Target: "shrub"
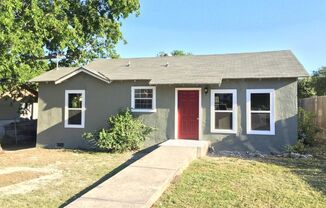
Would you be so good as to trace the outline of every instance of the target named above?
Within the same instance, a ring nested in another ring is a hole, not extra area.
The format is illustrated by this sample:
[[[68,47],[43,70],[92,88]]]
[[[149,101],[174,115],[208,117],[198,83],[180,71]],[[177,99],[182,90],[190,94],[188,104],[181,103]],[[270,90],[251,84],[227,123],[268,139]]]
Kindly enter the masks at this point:
[[[108,128],[104,128],[97,131],[95,133],[89,132],[84,133],[83,136],[84,139],[93,143],[101,149],[116,152],[122,152],[130,150],[134,150],[139,149],[141,145],[145,140],[146,138],[153,130],[152,128],[145,125],[140,119],[133,117],[129,109],[121,112],[114,116],[109,117],[108,122]]]
[[[304,145],[303,140],[298,140],[296,144],[292,145],[289,145],[285,146],[285,151],[289,153],[293,152],[294,153],[298,153],[302,154],[306,152],[305,149],[305,143]]]
[[[305,109],[299,108],[298,117],[298,139],[302,141],[303,141],[303,143],[307,145],[313,145],[316,139],[316,134],[318,133],[319,129],[315,124],[314,120],[315,116],[313,113],[303,110]]]

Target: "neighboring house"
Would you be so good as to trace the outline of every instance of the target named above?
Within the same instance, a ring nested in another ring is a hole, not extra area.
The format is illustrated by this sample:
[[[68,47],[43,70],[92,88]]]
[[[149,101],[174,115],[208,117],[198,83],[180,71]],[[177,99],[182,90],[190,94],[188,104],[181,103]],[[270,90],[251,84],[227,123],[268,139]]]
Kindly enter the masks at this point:
[[[16,97],[12,97],[10,93],[5,93],[0,96],[0,124],[3,123],[10,122],[19,119],[37,119],[37,103],[33,103],[32,101],[37,99],[37,96],[26,90],[22,90],[21,95],[22,96]]]
[[[9,93],[4,93],[0,98],[0,138],[6,137],[5,143],[13,139],[11,138],[7,138],[8,134],[15,135],[17,138],[17,131],[21,129],[15,127],[15,134],[10,131],[5,131],[11,128],[9,127],[13,122],[15,126],[19,123],[20,126],[25,125],[29,122],[27,121],[36,120],[37,118],[37,103],[31,103],[32,100],[36,100],[35,95],[30,92],[26,90],[22,90],[21,95],[22,96],[14,97]],[[34,134],[36,129],[34,123]],[[35,135],[34,138],[35,141]],[[27,125],[30,126],[32,125]]]
[[[295,143],[297,138],[297,78],[309,75],[290,50],[268,52],[172,57],[139,58],[127,59],[98,59],[83,67],[75,68],[61,68],[47,72],[31,80],[39,83],[39,114],[37,134],[37,142],[39,146],[51,147],[62,146],[70,148],[88,148],[88,143],[83,140],[81,136],[83,132],[93,131],[105,126],[108,117],[117,113],[122,109],[129,108],[147,124],[156,128],[151,140],[147,141],[146,145],[158,143],[168,139],[179,139],[210,140],[216,150],[265,151],[280,151],[285,145]]]

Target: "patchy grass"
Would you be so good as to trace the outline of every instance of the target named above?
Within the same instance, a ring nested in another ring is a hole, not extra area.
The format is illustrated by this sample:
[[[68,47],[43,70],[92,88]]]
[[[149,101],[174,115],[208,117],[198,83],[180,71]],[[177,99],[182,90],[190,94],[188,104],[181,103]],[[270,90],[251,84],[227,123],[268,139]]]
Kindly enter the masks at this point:
[[[162,196],[154,207],[281,207],[279,208],[288,207],[326,207],[326,168],[325,145],[322,151],[320,146],[316,152],[316,147],[309,149],[317,153],[316,158],[308,159],[297,159],[270,157],[261,159],[245,158],[217,157],[209,157],[193,162],[187,170],[178,178],[174,182]]]
[[[8,186],[9,185],[16,184],[21,182],[30,180],[36,178],[37,178],[41,176],[45,174],[44,173],[29,171],[16,171],[16,172],[5,174],[1,174],[0,181],[0,187]]]
[[[1,172],[9,168],[16,169],[26,168],[47,170],[60,172],[60,177],[45,184],[44,181],[37,186],[30,186],[33,190],[28,190],[21,194],[4,194],[0,192],[0,201],[1,207],[57,207],[61,205],[78,193],[91,185],[102,177],[109,173],[121,164],[131,158],[132,153],[116,154],[63,150],[50,150],[37,148],[33,149],[0,154],[0,176],[3,180],[0,189],[8,187],[7,185],[21,184],[31,179],[35,180],[35,178],[44,176],[44,172],[23,171],[1,174]],[[10,183],[7,179],[11,178]]]

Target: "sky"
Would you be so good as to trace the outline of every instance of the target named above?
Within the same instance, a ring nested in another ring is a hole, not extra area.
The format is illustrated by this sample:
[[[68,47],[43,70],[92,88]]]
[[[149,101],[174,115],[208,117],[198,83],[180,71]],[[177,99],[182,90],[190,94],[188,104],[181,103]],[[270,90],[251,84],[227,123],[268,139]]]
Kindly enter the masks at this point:
[[[140,0],[141,7],[139,16],[132,15],[122,22],[122,32],[128,44],[120,43],[116,48],[122,58],[143,57],[154,57],[161,51],[169,52],[178,49],[193,53],[194,55],[213,54],[282,50],[291,50],[310,73],[322,66],[326,66],[326,0],[275,0],[271,1],[261,0]]]

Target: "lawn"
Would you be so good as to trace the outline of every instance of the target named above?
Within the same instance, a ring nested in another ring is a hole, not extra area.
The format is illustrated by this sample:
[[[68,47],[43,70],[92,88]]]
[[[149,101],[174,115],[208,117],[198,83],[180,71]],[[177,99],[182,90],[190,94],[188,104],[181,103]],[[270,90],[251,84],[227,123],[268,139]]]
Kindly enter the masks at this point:
[[[118,154],[114,154],[94,152],[89,152],[66,150],[52,150],[35,148],[32,149],[0,154],[0,207],[58,207],[77,194],[84,190],[102,177],[106,178],[117,171],[117,167],[132,157],[132,153]]]
[[[323,151],[319,148],[313,148],[317,154],[317,158],[309,159],[296,159],[272,157],[262,158],[207,157],[193,162],[188,169],[186,169],[182,175],[178,177],[168,189],[161,197],[154,207],[281,207],[279,208],[290,207],[326,207],[326,149],[324,145]]]

